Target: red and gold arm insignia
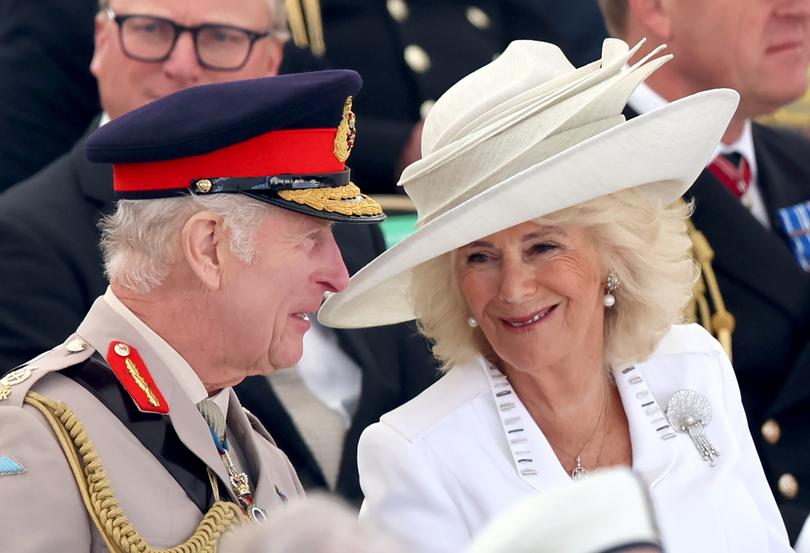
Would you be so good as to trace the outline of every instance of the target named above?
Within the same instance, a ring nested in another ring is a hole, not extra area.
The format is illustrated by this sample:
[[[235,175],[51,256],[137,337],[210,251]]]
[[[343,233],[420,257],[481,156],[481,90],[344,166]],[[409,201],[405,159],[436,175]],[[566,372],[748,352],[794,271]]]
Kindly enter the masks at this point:
[[[144,362],[135,348],[121,341],[112,341],[109,347],[107,359],[116,376],[135,402],[141,411],[165,414],[169,412],[168,404],[155,383]]]

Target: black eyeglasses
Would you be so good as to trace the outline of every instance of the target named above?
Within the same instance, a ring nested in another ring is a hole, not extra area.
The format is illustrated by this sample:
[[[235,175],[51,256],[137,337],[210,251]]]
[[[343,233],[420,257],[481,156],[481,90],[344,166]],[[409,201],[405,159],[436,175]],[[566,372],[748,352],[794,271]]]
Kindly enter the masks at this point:
[[[191,27],[180,25],[169,19],[153,16],[131,14],[123,15],[116,15],[111,8],[107,6],[106,13],[119,26],[119,39],[125,55],[136,60],[146,62],[162,62],[168,59],[172,53],[179,37],[184,31],[192,34],[197,59],[201,66],[207,69],[222,71],[233,71],[241,69],[246,63],[256,41],[269,36],[269,32],[261,33],[229,25],[207,24]]]

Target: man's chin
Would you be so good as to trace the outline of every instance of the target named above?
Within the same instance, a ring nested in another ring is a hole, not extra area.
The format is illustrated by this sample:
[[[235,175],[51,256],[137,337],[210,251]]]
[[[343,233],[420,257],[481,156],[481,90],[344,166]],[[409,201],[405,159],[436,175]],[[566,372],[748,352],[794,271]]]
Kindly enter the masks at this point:
[[[294,351],[287,351],[274,354],[276,355],[271,355],[267,369],[269,371],[262,374],[269,374],[278,370],[295,366],[301,359],[303,352],[303,348],[299,348]]]

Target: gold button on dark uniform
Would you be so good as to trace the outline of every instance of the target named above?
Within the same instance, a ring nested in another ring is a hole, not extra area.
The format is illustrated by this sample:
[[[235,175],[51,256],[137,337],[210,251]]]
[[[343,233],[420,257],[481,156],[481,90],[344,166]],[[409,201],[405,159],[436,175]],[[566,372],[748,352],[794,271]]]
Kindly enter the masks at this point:
[[[435,100],[429,99],[423,102],[420,107],[420,118],[425,119],[435,103]]]
[[[409,12],[408,6],[404,0],[387,0],[386,5],[388,11],[391,16],[396,22],[401,23],[408,18]]]
[[[416,73],[424,73],[430,68],[431,62],[427,53],[420,46],[414,45],[409,45],[404,50],[404,58],[409,67]]]
[[[466,16],[469,22],[478,29],[484,30],[490,28],[490,18],[483,10],[475,6],[470,6],[466,12]]]
[[[781,436],[781,428],[777,422],[773,419],[768,419],[761,425],[761,431],[762,435],[766,442],[772,445],[777,443]]]
[[[789,473],[785,473],[779,477],[777,485],[780,492],[786,499],[793,499],[798,495],[799,486],[795,476]]]

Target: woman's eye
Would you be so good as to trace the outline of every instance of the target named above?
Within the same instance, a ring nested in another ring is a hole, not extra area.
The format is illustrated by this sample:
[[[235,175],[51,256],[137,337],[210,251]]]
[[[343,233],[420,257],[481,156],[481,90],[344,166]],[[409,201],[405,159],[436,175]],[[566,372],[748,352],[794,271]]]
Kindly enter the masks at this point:
[[[467,264],[479,264],[487,261],[490,259],[488,255],[482,252],[475,252],[467,255]]]
[[[557,249],[559,246],[553,243],[539,243],[534,245],[530,249],[530,253],[535,253],[540,254],[548,252]]]

